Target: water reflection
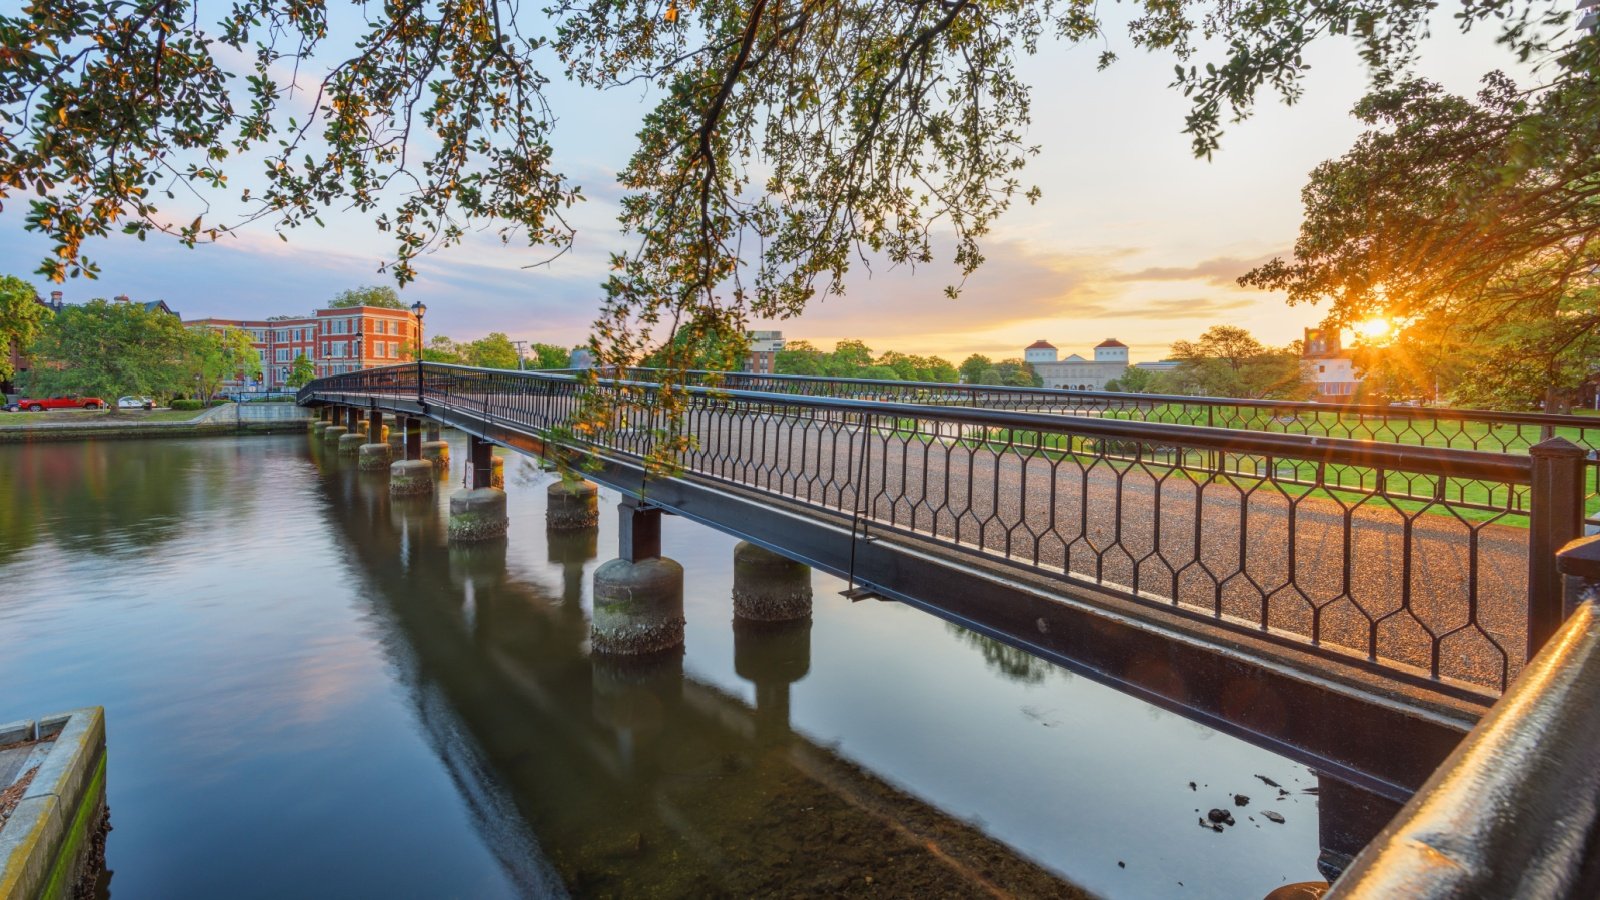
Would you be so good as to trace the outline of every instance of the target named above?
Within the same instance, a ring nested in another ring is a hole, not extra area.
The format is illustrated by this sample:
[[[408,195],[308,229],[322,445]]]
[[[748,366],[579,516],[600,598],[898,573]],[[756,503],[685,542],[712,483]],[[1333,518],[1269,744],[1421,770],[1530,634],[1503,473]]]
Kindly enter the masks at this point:
[[[994,639],[948,622],[945,627],[957,639],[977,649],[989,666],[998,673],[1011,680],[1026,684],[1042,684],[1053,672],[1070,680],[1071,674],[1027,652]]]
[[[216,493],[230,475],[230,466],[204,466],[202,451],[192,443],[175,442],[169,453],[148,454],[117,441],[24,444],[8,449],[9,472],[0,481],[0,564],[40,542],[50,541],[70,550],[121,557],[153,550],[183,534],[187,516],[208,509],[207,495]]]
[[[550,892],[557,881],[579,894],[830,893],[879,885],[901,894],[990,895],[995,891],[1070,897],[1076,890],[965,822],[949,817],[792,732],[789,692],[810,670],[811,624],[732,624],[735,671],[755,686],[755,708],[686,674],[681,653],[627,662],[590,657],[582,596],[584,566],[597,555],[595,533],[550,534],[547,554],[562,570],[560,593],[508,575],[505,541],[470,547],[444,547],[438,500],[392,500],[380,480],[365,479],[331,454],[323,454],[324,512],[347,543],[351,564],[431,740],[478,808],[517,811],[511,820],[485,815],[477,819],[513,881],[530,893]]]

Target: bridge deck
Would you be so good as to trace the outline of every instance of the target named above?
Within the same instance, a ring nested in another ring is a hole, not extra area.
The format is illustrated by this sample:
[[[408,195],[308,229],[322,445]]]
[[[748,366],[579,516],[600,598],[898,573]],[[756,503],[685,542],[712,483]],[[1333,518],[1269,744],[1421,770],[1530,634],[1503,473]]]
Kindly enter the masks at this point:
[[[363,371],[321,380],[302,391],[301,403],[350,405],[430,417],[507,446],[584,465],[595,480],[917,605],[1281,751],[1386,797],[1401,799],[1421,782],[1519,669],[1530,648],[1531,553],[1542,521],[1528,456],[1094,419],[692,388],[669,430],[652,385],[613,383],[587,386],[571,377],[429,365]],[[651,474],[647,464],[664,429],[690,437],[674,478]]]

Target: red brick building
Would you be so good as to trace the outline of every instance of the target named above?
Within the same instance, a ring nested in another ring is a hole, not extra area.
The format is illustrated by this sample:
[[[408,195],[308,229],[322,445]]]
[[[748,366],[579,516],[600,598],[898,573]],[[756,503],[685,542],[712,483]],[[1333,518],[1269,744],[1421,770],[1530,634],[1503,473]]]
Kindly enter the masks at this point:
[[[302,354],[312,361],[317,377],[415,360],[419,337],[417,317],[410,311],[371,306],[319,309],[309,316],[281,317],[264,320],[243,320],[208,318],[185,322],[188,327],[220,328],[237,327],[249,333],[262,362],[262,386],[269,389],[285,389],[295,359]]]

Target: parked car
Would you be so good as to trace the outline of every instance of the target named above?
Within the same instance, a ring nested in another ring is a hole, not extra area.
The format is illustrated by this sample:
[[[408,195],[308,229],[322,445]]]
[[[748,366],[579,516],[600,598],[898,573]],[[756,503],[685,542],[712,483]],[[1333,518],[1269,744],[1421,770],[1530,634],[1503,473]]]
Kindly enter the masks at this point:
[[[152,410],[156,407],[154,402],[150,397],[130,396],[125,396],[118,399],[117,406],[120,409],[135,409]]]
[[[34,412],[61,409],[85,409],[92,410],[104,408],[106,404],[103,400],[97,397],[87,397],[68,396],[64,397],[36,398],[24,398],[15,402],[16,408]]]

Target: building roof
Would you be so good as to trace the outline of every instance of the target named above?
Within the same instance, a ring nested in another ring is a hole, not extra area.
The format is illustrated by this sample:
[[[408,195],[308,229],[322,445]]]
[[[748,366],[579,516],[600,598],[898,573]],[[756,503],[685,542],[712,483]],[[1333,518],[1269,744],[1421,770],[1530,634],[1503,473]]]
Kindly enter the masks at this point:
[[[1104,341],[1096,346],[1096,349],[1105,348],[1122,348],[1126,349],[1128,346],[1113,338]]]
[[[1032,344],[1025,348],[1025,350],[1044,349],[1056,349],[1053,345],[1043,340],[1037,340]]]
[[[1073,353],[1066,358],[1063,362],[1087,362],[1087,360],[1079,354]]]

